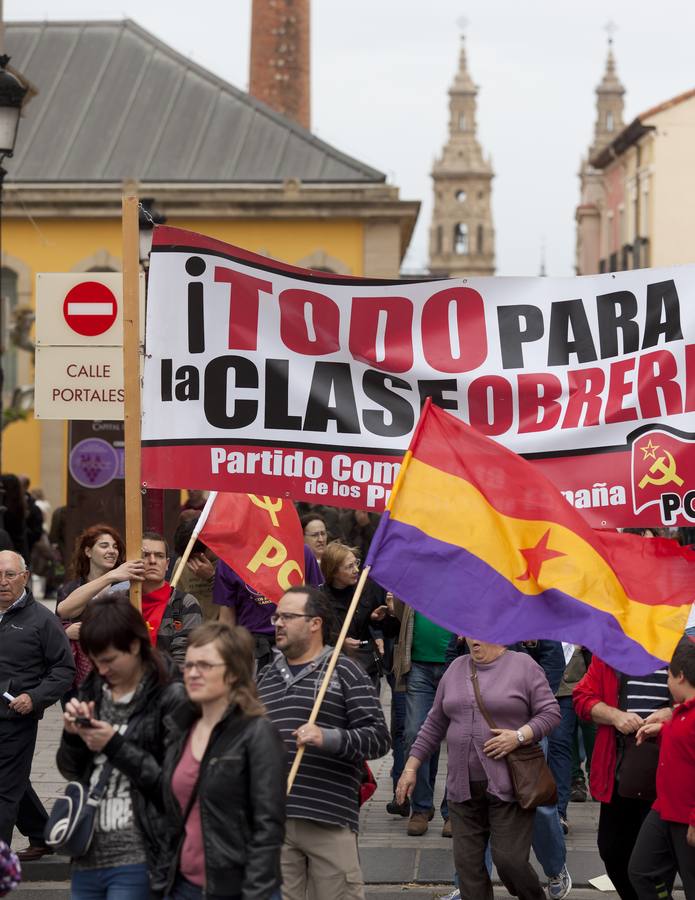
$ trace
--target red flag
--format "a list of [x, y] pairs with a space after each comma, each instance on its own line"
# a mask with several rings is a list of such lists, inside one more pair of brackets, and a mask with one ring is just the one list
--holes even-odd
[[198, 537], [222, 559], [250, 586], [274, 602], [278, 601], [290, 586], [304, 584], [304, 547], [303, 534], [296, 509], [290, 500], [252, 494], [220, 493], [212, 492], [198, 523]]

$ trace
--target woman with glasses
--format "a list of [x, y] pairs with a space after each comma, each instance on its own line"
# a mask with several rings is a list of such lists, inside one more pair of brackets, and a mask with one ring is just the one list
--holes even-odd
[[300, 521], [303, 531], [305, 545], [309, 548], [317, 561], [320, 565], [321, 558], [326, 548], [328, 536], [326, 523], [324, 519], [314, 514], [310, 513], [301, 517]]
[[171, 716], [172, 728], [163, 768], [164, 807], [167, 820], [174, 824], [168, 887], [170, 900], [228, 900], [252, 897], [256, 900], [280, 900], [280, 857], [284, 836], [287, 767], [285, 747], [275, 727], [266, 717], [253, 680], [254, 641], [247, 629], [211, 622], [202, 625], [191, 634], [184, 665], [184, 684], [189, 699]]
[[109, 595], [92, 600], [84, 612], [79, 642], [95, 667], [80, 688], [78, 696], [67, 703], [64, 715], [64, 730], [56, 761], [63, 777], [96, 787], [103, 775], [107, 786], [98, 808], [94, 835], [86, 854], [72, 861], [71, 900], [112, 900], [116, 897], [126, 897], [130, 900], [149, 900], [152, 890], [163, 891], [169, 852], [160, 808], [156, 802], [164, 750], [164, 717], [184, 700], [182, 684], [172, 682], [173, 666], [152, 645], [147, 627], [140, 613], [123, 596]]
[[[345, 652], [361, 664], [377, 687], [382, 669], [381, 661], [384, 651], [382, 627], [389, 614], [384, 590], [371, 581], [367, 579], [348, 631], [344, 646]], [[337, 625], [335, 638], [341, 629], [354, 595], [360, 572], [356, 549], [334, 540], [327, 545], [321, 560], [321, 569], [325, 580], [320, 589], [329, 597]]]

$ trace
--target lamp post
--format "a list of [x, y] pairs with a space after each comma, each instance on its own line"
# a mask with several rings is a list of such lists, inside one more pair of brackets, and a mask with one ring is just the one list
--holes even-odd
[[[3, 165], [5, 158], [12, 156], [14, 151], [21, 108], [28, 89], [19, 79], [6, 70], [10, 57], [3, 54], [0, 58], [0, 268], [1, 266], [2, 232], [2, 196], [3, 184], [6, 171]], [[0, 472], [2, 468], [2, 428], [4, 421], [3, 393], [4, 389], [4, 372], [0, 361]], [[5, 344], [4, 300], [0, 281], [0, 354], [4, 354]], [[0, 528], [3, 524], [5, 508], [2, 488], [0, 486]]]

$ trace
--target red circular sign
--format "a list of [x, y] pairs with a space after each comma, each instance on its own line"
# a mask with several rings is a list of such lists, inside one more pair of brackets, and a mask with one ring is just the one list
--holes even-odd
[[68, 326], [77, 333], [84, 336], [98, 336], [107, 331], [113, 324], [116, 318], [118, 307], [117, 300], [113, 292], [102, 283], [94, 281], [80, 283], [72, 288], [66, 295], [63, 306], [63, 315]]

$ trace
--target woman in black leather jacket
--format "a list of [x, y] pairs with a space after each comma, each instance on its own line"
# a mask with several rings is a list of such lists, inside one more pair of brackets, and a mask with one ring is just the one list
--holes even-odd
[[189, 698], [167, 719], [168, 743], [163, 766], [163, 795], [167, 820], [172, 823], [177, 836], [171, 849], [173, 860], [169, 875], [169, 897], [173, 900], [232, 900], [280, 900], [280, 853], [284, 838], [285, 804], [287, 770], [285, 747], [273, 724], [265, 716], [253, 682], [253, 639], [246, 629], [212, 622], [200, 626], [191, 635], [184, 665], [184, 683]]
[[125, 596], [107, 596], [92, 600], [84, 613], [80, 635], [81, 646], [96, 667], [80, 687], [78, 696], [67, 703], [64, 716], [64, 730], [57, 756], [57, 766], [65, 778], [95, 785], [105, 764], [110, 763], [114, 769], [97, 813], [96, 829], [87, 854], [73, 861], [71, 892], [72, 899], [106, 897], [117, 886], [132, 900], [145, 900], [165, 886], [169, 843], [164, 832], [161, 804], [157, 802], [164, 748], [164, 716], [184, 699], [183, 685], [171, 682], [176, 673], [152, 645], [146, 624]]

